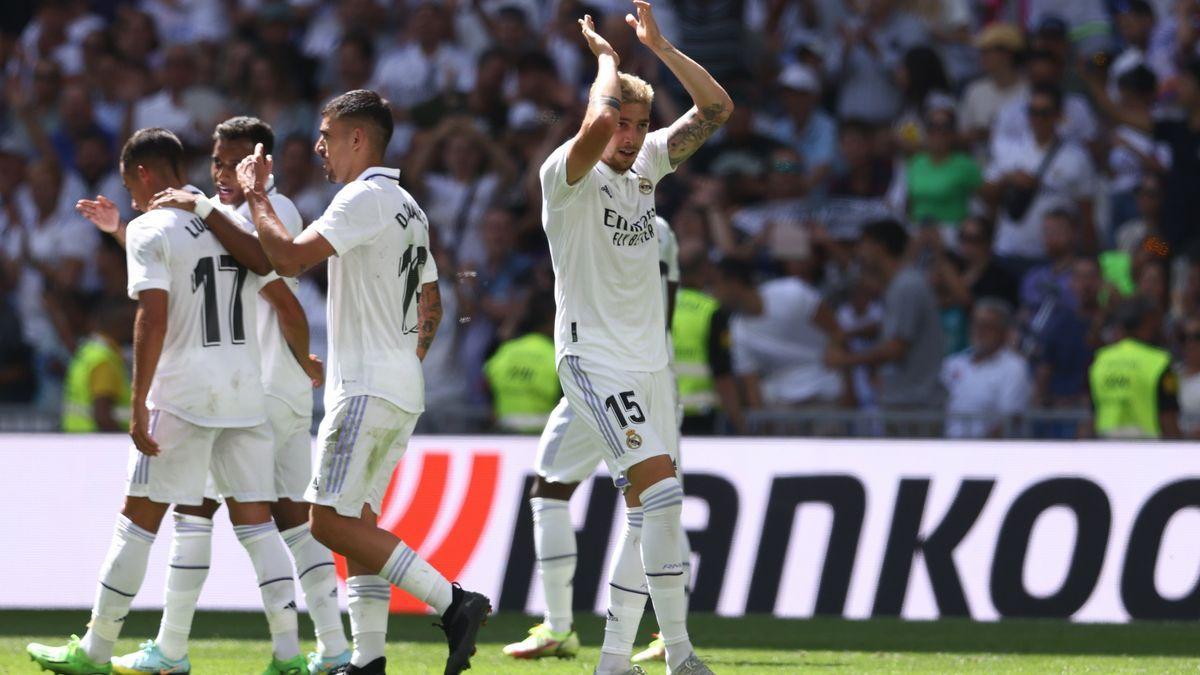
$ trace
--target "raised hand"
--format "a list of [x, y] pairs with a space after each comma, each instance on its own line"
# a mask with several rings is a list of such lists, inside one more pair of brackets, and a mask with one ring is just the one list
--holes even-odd
[[198, 199], [197, 195], [187, 191], [175, 188], [168, 188], [154, 195], [149, 205], [149, 209], [170, 208], [175, 208], [190, 212], [194, 210], [196, 203]]
[[273, 164], [273, 159], [271, 155], [266, 155], [262, 143], [257, 143], [253, 154], [242, 159], [237, 168], [237, 175], [239, 183], [243, 190], [250, 192], [265, 192], [267, 180], [271, 174]]
[[615, 61], [619, 64], [619, 57], [609, 43], [601, 36], [596, 31], [593, 18], [589, 15], [585, 15], [582, 19], [578, 20], [583, 35], [590, 49], [594, 55], [598, 57], [602, 55], [607, 54], [613, 57]]
[[651, 4], [644, 0], [634, 0], [636, 17], [632, 14], [626, 14], [625, 20], [628, 25], [635, 30], [637, 37], [641, 43], [652, 49], [658, 49], [670, 45], [662, 33], [653, 14]]
[[110, 234], [115, 234], [120, 227], [120, 216], [118, 207], [110, 200], [102, 195], [98, 195], [95, 200], [82, 199], [77, 201], [76, 210], [83, 216], [90, 221], [101, 231]]

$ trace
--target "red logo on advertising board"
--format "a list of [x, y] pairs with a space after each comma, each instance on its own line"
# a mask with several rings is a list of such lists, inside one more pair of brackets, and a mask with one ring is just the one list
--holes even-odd
[[[500, 457], [498, 453], [473, 453], [471, 457], [470, 476], [453, 520], [453, 526], [436, 549], [430, 551], [424, 547], [438, 515], [453, 506], [446, 503], [451, 467], [451, 455], [448, 450], [422, 453], [415, 487], [407, 504], [392, 517], [389, 504], [402, 497], [398, 478], [402, 470], [414, 467], [412, 455], [397, 467], [383, 500], [379, 525], [399, 537], [411, 548], [419, 553], [448, 579], [453, 581], [466, 567], [477, 547], [491, 514], [499, 476]], [[428, 609], [425, 604], [403, 591], [393, 588], [389, 610], [396, 613], [423, 613]], [[335, 555], [338, 574], [343, 581], [347, 575], [345, 560], [341, 555]]]

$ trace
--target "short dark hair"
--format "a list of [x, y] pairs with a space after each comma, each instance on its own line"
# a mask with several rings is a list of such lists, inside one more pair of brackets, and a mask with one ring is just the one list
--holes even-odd
[[388, 102], [374, 91], [362, 89], [347, 92], [332, 99], [322, 108], [321, 115], [331, 120], [346, 119], [365, 121], [379, 141], [379, 148], [381, 152], [389, 145], [392, 136], [394, 125], [392, 114]]
[[1137, 331], [1145, 320], [1154, 310], [1153, 306], [1149, 300], [1141, 295], [1134, 295], [1122, 301], [1116, 308], [1114, 316], [1119, 326], [1129, 333]]
[[893, 218], [884, 218], [869, 222], [863, 226], [861, 235], [863, 239], [868, 239], [881, 245], [892, 258], [899, 258], [903, 256], [907, 248], [910, 237], [904, 226], [897, 220]]
[[172, 131], [158, 127], [139, 129], [125, 142], [121, 152], [121, 162], [125, 171], [129, 171], [136, 165], [155, 162], [164, 164], [177, 173], [183, 175], [184, 148], [180, 140]]
[[338, 48], [349, 46], [355, 48], [367, 61], [374, 61], [375, 57], [375, 46], [368, 33], [359, 30], [354, 30], [347, 33], [342, 39]]
[[213, 134], [213, 141], [220, 139], [227, 141], [248, 140], [252, 145], [261, 143], [266, 154], [272, 154], [275, 136], [272, 128], [265, 122], [255, 117], [245, 116], [236, 116], [228, 119], [217, 125]]
[[1063, 108], [1063, 93], [1061, 87], [1051, 84], [1046, 84], [1042, 83], [1033, 86], [1030, 93], [1030, 101], [1036, 96], [1042, 96], [1051, 99], [1054, 106], [1055, 110], [1061, 112]]

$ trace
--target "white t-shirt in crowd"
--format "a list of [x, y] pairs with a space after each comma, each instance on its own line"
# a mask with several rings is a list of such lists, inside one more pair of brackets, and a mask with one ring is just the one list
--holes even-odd
[[[1027, 91], [1004, 104], [999, 110], [992, 126], [990, 144], [993, 157], [1002, 152], [1005, 145], [1020, 144], [1033, 141], [1033, 132], [1029, 122], [1028, 109], [1031, 93]], [[1065, 94], [1063, 98], [1062, 118], [1058, 126], [1058, 133], [1061, 138], [1081, 145], [1085, 145], [1095, 139], [1099, 132], [1099, 124], [1086, 98], [1077, 94]]]
[[[952, 355], [945, 360], [942, 370], [942, 381], [948, 393], [946, 413], [953, 414], [981, 415], [994, 414], [998, 416], [1017, 414], [1027, 408], [1033, 390], [1027, 362], [1011, 349], [1003, 348], [984, 361], [975, 362], [969, 350]], [[946, 436], [957, 438], [981, 438], [987, 436], [989, 429], [994, 423], [981, 418], [973, 419], [953, 419], [947, 419]]]
[[820, 292], [799, 279], [790, 277], [764, 282], [758, 289], [763, 305], [762, 313], [756, 316], [735, 314], [731, 322], [732, 362], [734, 372], [739, 375], [755, 374], [759, 376], [764, 401], [771, 405], [785, 405], [817, 401], [832, 401], [842, 393], [842, 380], [839, 374], [823, 365], [828, 336], [812, 322], [821, 302]]
[[[1038, 258], [1045, 256], [1043, 233], [1043, 216], [1054, 208], [1076, 208], [1077, 202], [1094, 198], [1097, 180], [1090, 156], [1079, 146], [1070, 142], [1064, 142], [1053, 157], [1043, 176], [1041, 184], [1032, 203], [1020, 220], [1011, 219], [1005, 209], [1001, 207], [994, 247], [996, 255]], [[1004, 175], [1019, 170], [1035, 176], [1046, 153], [1052, 145], [1041, 148], [1029, 137], [1024, 141], [1002, 145], [985, 172], [985, 181], [996, 182]]]
[[[262, 279], [237, 263], [196, 214], [176, 209], [155, 209], [134, 219], [127, 228], [126, 240], [129, 296], [135, 300], [146, 289], [160, 289], [168, 292], [168, 313], [165, 340], [148, 397], [148, 407], [165, 410], [198, 426], [225, 428], [256, 426], [266, 421], [256, 325], [257, 295]], [[185, 189], [200, 194], [199, 190], [189, 185]]]
[[673, 170], [667, 151], [668, 129], [662, 129], [648, 134], [631, 170], [619, 174], [600, 161], [574, 185], [567, 184], [566, 163], [571, 140], [558, 147], [539, 168], [543, 197], [542, 222], [548, 239], [554, 273], [557, 310], [555, 331], [556, 361], [569, 354], [611, 367], [638, 372], [655, 372], [668, 366], [660, 273], [654, 195], [658, 181]]
[[[312, 415], [312, 383], [297, 361], [285, 339], [273, 306], [260, 294], [258, 298], [257, 332], [262, 363], [263, 386], [266, 394], [278, 398], [300, 415], [307, 416]], [[274, 188], [273, 179], [268, 179], [268, 198], [275, 212], [291, 237], [298, 236], [303, 228], [302, 218], [291, 200]], [[232, 211], [236, 223], [249, 232], [256, 235], [248, 203], [244, 203]], [[262, 278], [261, 286], [264, 287], [280, 279], [294, 295], [298, 291], [299, 281], [295, 278], [282, 278], [272, 272]], [[214, 195], [209, 199], [229, 214], [231, 207], [220, 204], [218, 196]]]
[[437, 266], [430, 251], [428, 221], [420, 206], [399, 184], [399, 169], [371, 167], [342, 188], [322, 216], [309, 227], [328, 241], [336, 252], [328, 267], [329, 284], [327, 305], [329, 340], [325, 408], [330, 411], [337, 402], [356, 395], [378, 396], [411, 413], [424, 411], [424, 387], [422, 367], [417, 355], [419, 291], [424, 284], [437, 281]]
[[1001, 109], [1010, 101], [1027, 97], [1029, 89], [1028, 82], [1022, 79], [1007, 88], [1000, 88], [991, 78], [981, 77], [967, 86], [963, 97], [959, 119], [959, 129], [965, 132], [991, 129]]

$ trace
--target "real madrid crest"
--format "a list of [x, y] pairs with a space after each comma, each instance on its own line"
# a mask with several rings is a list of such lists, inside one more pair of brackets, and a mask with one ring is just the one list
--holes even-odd
[[638, 183], [639, 190], [641, 194], [648, 195], [653, 191], [653, 184], [651, 180], [644, 177], [640, 177]]
[[633, 429], [628, 429], [626, 432], [626, 443], [629, 448], [636, 450], [642, 445], [642, 437]]

